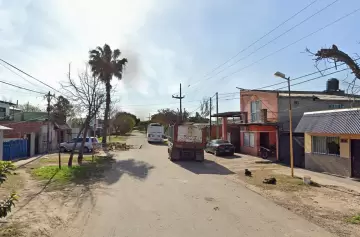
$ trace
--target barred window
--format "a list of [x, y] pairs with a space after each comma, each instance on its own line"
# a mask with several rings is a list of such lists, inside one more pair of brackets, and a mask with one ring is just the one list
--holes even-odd
[[250, 132], [245, 132], [244, 135], [244, 146], [250, 147], [254, 147], [255, 145], [255, 138], [254, 133]]
[[334, 155], [339, 156], [340, 154], [339, 137], [334, 137], [316, 136], [312, 136], [312, 153], [323, 154]]

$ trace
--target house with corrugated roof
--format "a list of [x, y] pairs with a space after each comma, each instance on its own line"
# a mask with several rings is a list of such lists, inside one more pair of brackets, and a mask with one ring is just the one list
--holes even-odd
[[343, 176], [360, 178], [360, 108], [355, 108], [351, 109], [343, 109], [309, 112], [305, 113], [301, 119], [294, 132], [304, 133], [305, 163], [305, 168], [310, 170], [329, 173]]

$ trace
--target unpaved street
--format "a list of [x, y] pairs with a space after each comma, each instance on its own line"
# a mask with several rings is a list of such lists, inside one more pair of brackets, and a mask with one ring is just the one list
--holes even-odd
[[139, 237], [150, 236], [157, 237], [162, 236], [166, 237], [201, 236], [213, 237], [228, 236], [331, 236], [328, 232], [314, 225], [283, 208], [276, 205], [229, 178], [232, 174], [229, 170], [208, 160], [203, 163], [187, 162], [172, 163], [167, 158], [167, 150], [166, 146], [147, 144], [144, 135], [138, 133], [127, 142], [136, 145], [143, 144], [142, 148], [120, 153], [116, 156], [117, 161], [112, 170], [106, 175], [105, 184], [100, 188], [94, 190], [91, 196], [83, 206], [77, 218], [73, 220], [69, 227], [57, 231], [58, 237], [72, 236], [77, 237], [124, 236]]

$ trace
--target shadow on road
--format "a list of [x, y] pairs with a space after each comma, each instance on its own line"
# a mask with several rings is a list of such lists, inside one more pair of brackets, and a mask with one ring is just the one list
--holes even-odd
[[185, 161], [177, 161], [174, 163], [196, 174], [211, 174], [224, 175], [235, 174], [235, 173], [223, 166], [215, 162], [208, 160], [203, 161], [205, 162]]
[[148, 145], [161, 146], [168, 146], [168, 144], [164, 143], [157, 143], [153, 142], [155, 143], [152, 142], [147, 144], [150, 144]]
[[125, 160], [118, 160], [113, 163], [112, 168], [112, 169], [108, 171], [105, 175], [104, 181], [108, 184], [112, 184], [117, 182], [122, 176], [123, 174], [127, 174], [137, 179], [142, 180], [146, 179], [148, 175], [150, 170], [154, 168], [154, 166], [153, 166], [148, 163], [143, 161], [139, 161], [132, 159], [129, 159]]
[[219, 156], [220, 158], [229, 159], [234, 159], [241, 158], [241, 156], [236, 154], [233, 155]]

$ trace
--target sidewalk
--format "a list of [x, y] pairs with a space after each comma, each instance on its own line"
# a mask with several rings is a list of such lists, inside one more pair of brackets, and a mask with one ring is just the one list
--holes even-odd
[[[349, 178], [344, 178], [331, 175], [312, 171], [299, 168], [294, 168], [294, 175], [299, 177], [310, 176], [312, 181], [313, 181], [322, 185], [333, 185], [346, 188], [352, 190], [356, 191], [360, 193], [360, 182], [358, 181], [353, 180]], [[286, 167], [284, 167], [284, 169], [275, 170], [275, 172], [282, 174], [290, 174], [290, 168]]]
[[[268, 161], [261, 158], [243, 154], [238, 153], [235, 158], [220, 157], [216, 157], [210, 154], [206, 154], [206, 159], [208, 159], [218, 163], [224, 166], [232, 171], [236, 173], [243, 173], [245, 169], [253, 170], [262, 169], [270, 169], [277, 173], [286, 175], [290, 175], [291, 171], [289, 167], [274, 163], [265, 164], [257, 163], [255, 162], [261, 162]], [[322, 185], [332, 185], [337, 186], [356, 191], [360, 193], [360, 182], [353, 180], [349, 178], [344, 178], [322, 173], [315, 172], [299, 168], [294, 168], [294, 175], [298, 177], [310, 176], [311, 180]]]
[[48, 154], [41, 154], [39, 155], [38, 155], [24, 159], [18, 160], [13, 162], [16, 167], [19, 168], [26, 165], [27, 164], [28, 164], [38, 159], [46, 156]]

